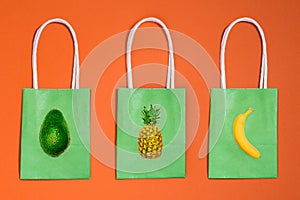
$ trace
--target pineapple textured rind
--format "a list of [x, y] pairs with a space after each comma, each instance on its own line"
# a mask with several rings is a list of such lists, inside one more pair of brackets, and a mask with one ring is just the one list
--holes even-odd
[[147, 158], [156, 158], [160, 156], [162, 152], [162, 145], [163, 147], [162, 139], [162, 135], [160, 129], [153, 125], [147, 125], [141, 129], [139, 133], [138, 140], [138, 147], [139, 153], [142, 157]]

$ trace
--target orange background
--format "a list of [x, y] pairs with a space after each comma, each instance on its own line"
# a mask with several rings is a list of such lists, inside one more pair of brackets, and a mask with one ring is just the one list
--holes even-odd
[[[144, 1], [138, 0], [114, 1], [47, 1], [22, 1], [2, 0], [0, 3], [1, 15], [0, 41], [1, 63], [0, 77], [1, 97], [1, 123], [0, 168], [1, 176], [0, 199], [118, 199], [257, 199], [300, 199], [299, 185], [300, 173], [299, 169], [300, 163], [299, 149], [300, 139], [299, 127], [300, 97], [299, 92], [300, 52], [299, 45], [300, 25], [299, 2], [295, 0], [242, 1], [238, 0], [217, 1], [199, 0], [160, 0]], [[140, 18], [154, 16], [164, 21], [170, 29], [181, 32], [191, 37], [203, 46], [211, 56], [215, 63], [219, 63], [219, 51], [222, 32], [229, 23], [238, 17], [247, 16], [255, 18], [263, 27], [267, 40], [269, 67], [269, 87], [277, 87], [279, 92], [278, 135], [278, 159], [279, 177], [275, 179], [231, 180], [208, 180], [207, 175], [207, 159], [198, 159], [198, 153], [208, 128], [209, 108], [209, 94], [207, 88], [197, 84], [197, 80], [186, 68], [188, 64], [175, 57], [176, 68], [187, 77], [193, 84], [201, 105], [201, 120], [197, 135], [187, 152], [187, 176], [183, 179], [121, 180], [115, 180], [115, 170], [107, 167], [91, 156], [91, 180], [53, 181], [19, 181], [19, 164], [22, 88], [32, 87], [31, 56], [32, 42], [35, 30], [46, 20], [55, 17], [64, 18], [72, 24], [77, 33], [81, 62], [100, 43], [112, 35], [129, 30]], [[72, 41], [68, 31], [60, 26], [52, 24], [43, 32], [39, 48], [39, 83], [42, 88], [69, 88], [70, 78], [65, 74], [71, 74], [72, 56]], [[256, 30], [251, 26], [240, 24], [233, 30], [228, 42], [226, 60], [227, 65], [228, 87], [256, 87], [258, 79], [260, 59], [260, 41]], [[110, 98], [104, 95], [111, 93], [104, 88], [98, 88], [96, 110], [99, 118], [105, 126], [106, 133], [113, 142], [115, 137], [115, 125], [110, 112], [99, 112], [101, 108], [107, 108], [110, 104]], [[150, 62], [167, 63], [167, 57], [156, 56], [153, 50], [134, 57], [135, 65]], [[120, 71], [107, 73], [119, 76], [125, 73], [125, 57], [123, 56], [113, 64], [121, 66]], [[105, 84], [114, 85], [115, 79], [102, 77]]]

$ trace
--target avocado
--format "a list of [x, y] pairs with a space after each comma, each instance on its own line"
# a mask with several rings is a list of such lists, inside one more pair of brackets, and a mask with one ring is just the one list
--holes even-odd
[[70, 134], [69, 130], [68, 125], [61, 111], [57, 109], [51, 109], [47, 114], [44, 119], [40, 129], [39, 138], [40, 144], [44, 152], [48, 155], [52, 157], [57, 157], [61, 155], [68, 147], [70, 143]]

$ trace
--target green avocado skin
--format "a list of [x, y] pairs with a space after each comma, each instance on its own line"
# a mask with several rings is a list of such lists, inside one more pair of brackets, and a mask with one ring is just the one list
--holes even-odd
[[60, 110], [56, 109], [53, 109], [48, 112], [41, 126], [39, 136], [40, 145], [45, 153], [52, 157], [57, 157], [61, 155], [68, 147], [70, 143], [70, 135], [68, 126], [63, 114]]

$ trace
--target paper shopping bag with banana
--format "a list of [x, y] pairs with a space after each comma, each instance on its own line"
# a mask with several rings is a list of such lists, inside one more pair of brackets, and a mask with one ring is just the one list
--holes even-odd
[[[277, 88], [267, 89], [267, 64], [266, 43], [263, 31], [257, 22], [250, 18], [240, 18], [231, 23], [225, 31], [222, 40], [220, 61], [221, 73], [221, 88], [211, 89], [211, 100], [209, 142], [209, 163], [208, 178], [277, 178]], [[224, 58], [226, 41], [230, 30], [237, 22], [249, 22], [255, 25], [259, 31], [261, 36], [263, 49], [262, 56], [260, 84], [260, 88], [256, 89], [226, 89], [225, 70]]]

